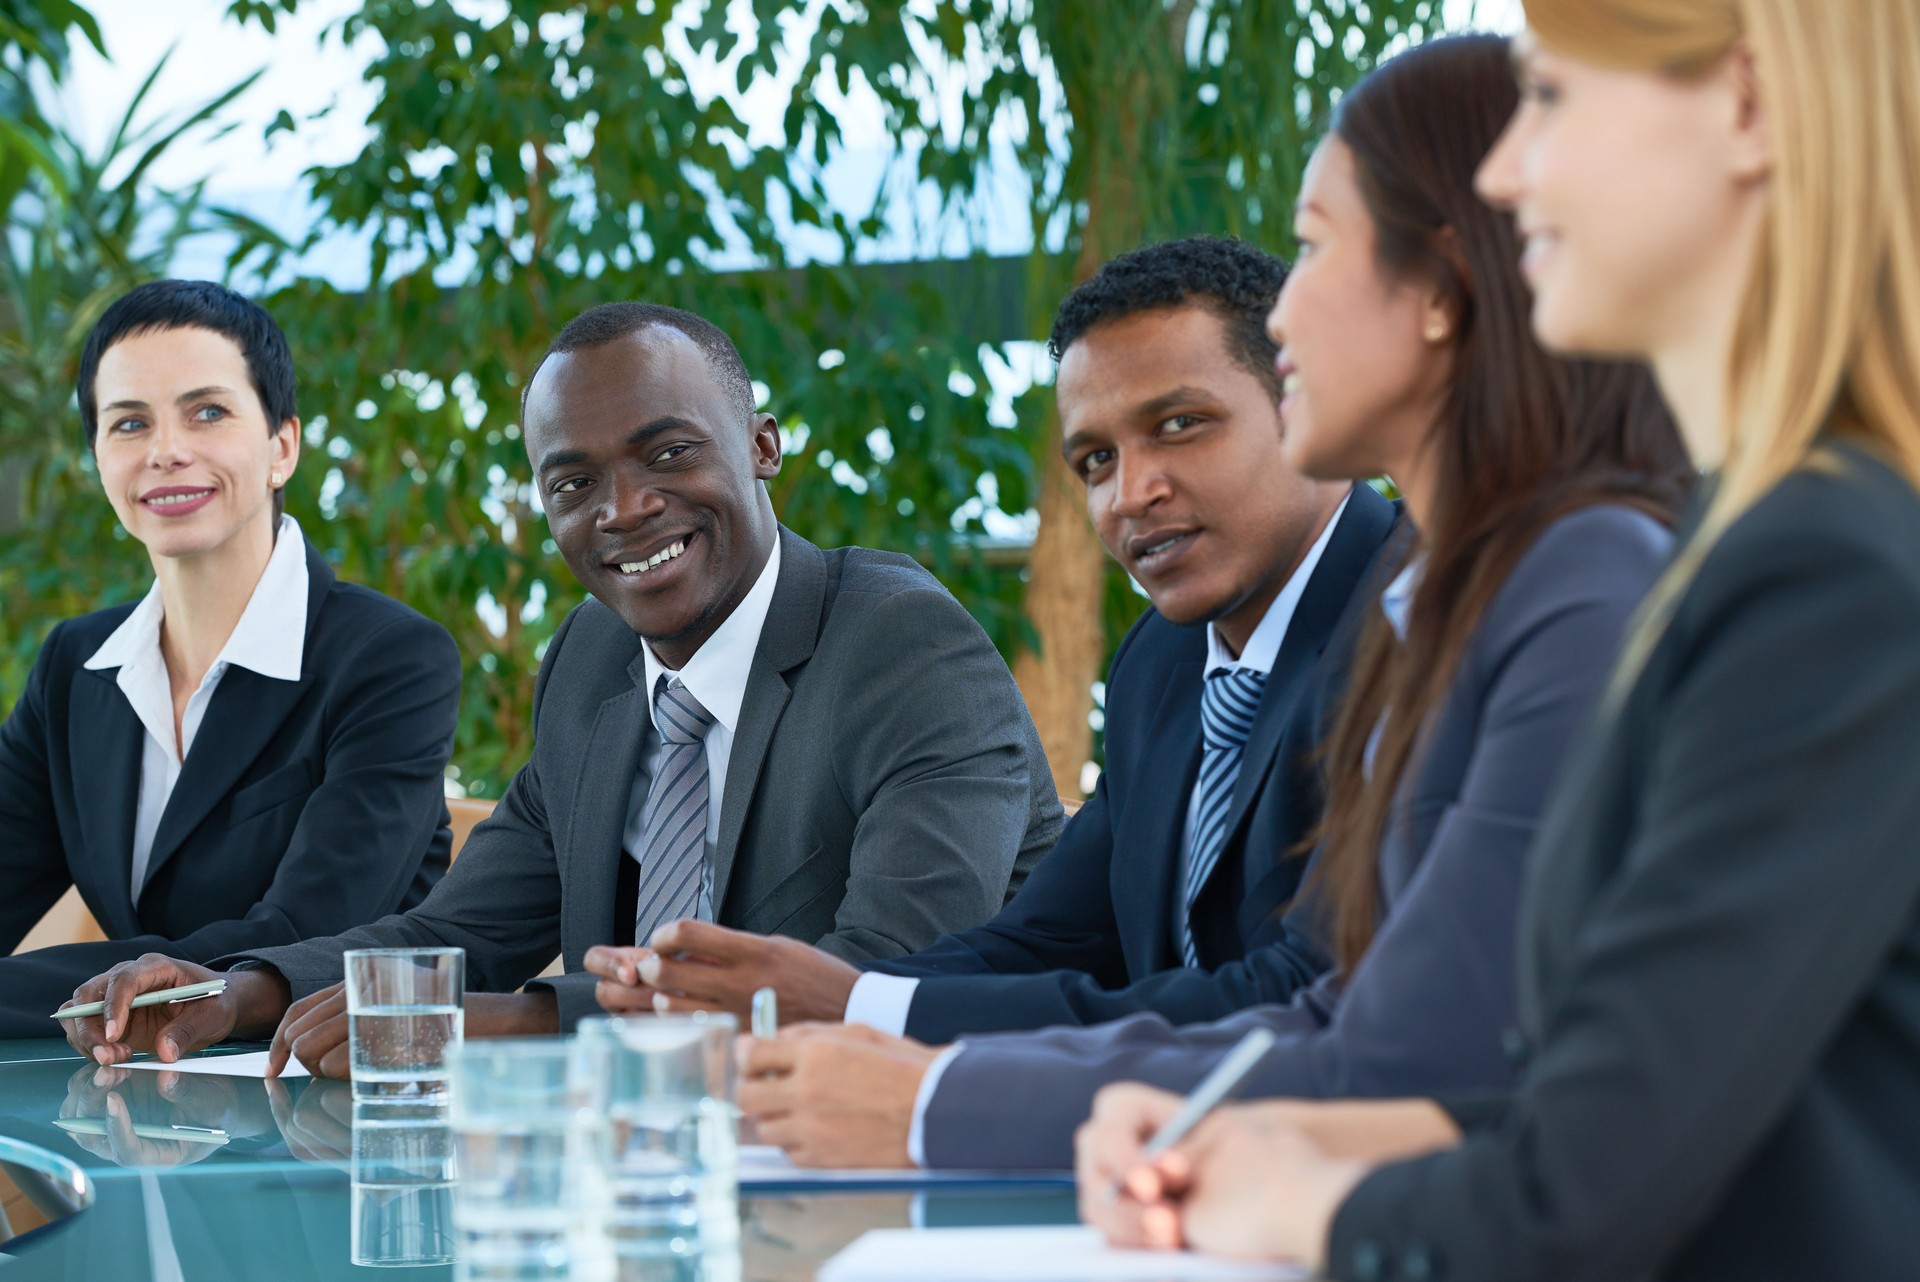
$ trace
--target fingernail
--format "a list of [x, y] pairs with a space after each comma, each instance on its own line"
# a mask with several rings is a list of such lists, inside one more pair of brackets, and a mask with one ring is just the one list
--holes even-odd
[[156, 1044], [156, 1054], [163, 1059], [168, 1059], [178, 1056], [179, 1051], [177, 1045], [171, 1038], [160, 1038]]
[[93, 1053], [95, 1060], [103, 1066], [109, 1064], [109, 1053], [106, 1047], [100, 1046], [94, 1049]]
[[105, 1024], [104, 1031], [105, 1037], [110, 1041], [117, 1040], [118, 1030], [116, 1022], [110, 1018]]
[[660, 1013], [664, 1014], [669, 1012], [669, 1000], [665, 994], [656, 993], [652, 999], [652, 1003], [656, 1013]]

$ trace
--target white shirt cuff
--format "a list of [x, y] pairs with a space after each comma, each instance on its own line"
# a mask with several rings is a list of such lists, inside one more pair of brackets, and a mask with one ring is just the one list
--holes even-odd
[[844, 1017], [844, 1023], [862, 1024], [893, 1036], [904, 1036], [914, 993], [920, 980], [915, 978], [868, 972], [859, 977], [848, 996]]
[[914, 1104], [907, 1145], [909, 1157], [916, 1167], [925, 1169], [924, 1119], [940, 1080], [947, 1068], [964, 1048], [965, 1042], [960, 1042], [947, 1047], [928, 1066], [920, 1084]]

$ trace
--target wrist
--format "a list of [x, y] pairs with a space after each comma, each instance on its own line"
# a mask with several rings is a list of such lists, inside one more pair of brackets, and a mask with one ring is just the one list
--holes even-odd
[[290, 986], [281, 972], [267, 965], [228, 972], [226, 996], [235, 1014], [232, 1036], [247, 1040], [264, 1040], [273, 1036], [292, 1001]]
[[529, 992], [506, 994], [469, 994], [464, 1001], [465, 1035], [475, 1037], [533, 1036], [559, 1033], [558, 1001], [551, 990], [540, 989]]

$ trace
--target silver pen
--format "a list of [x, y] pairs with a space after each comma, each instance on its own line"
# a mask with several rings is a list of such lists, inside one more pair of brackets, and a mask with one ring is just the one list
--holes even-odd
[[[1276, 1040], [1274, 1034], [1265, 1028], [1255, 1028], [1247, 1033], [1186, 1098], [1180, 1107], [1149, 1139], [1143, 1150], [1143, 1164], [1150, 1164], [1178, 1144], [1214, 1109], [1236, 1096]], [[1122, 1190], [1118, 1182], [1108, 1190], [1108, 1201], [1117, 1200]]]
[[775, 1037], [778, 1031], [777, 996], [776, 990], [771, 987], [762, 987], [754, 993], [751, 1001], [750, 1032], [756, 1038], [769, 1039]]

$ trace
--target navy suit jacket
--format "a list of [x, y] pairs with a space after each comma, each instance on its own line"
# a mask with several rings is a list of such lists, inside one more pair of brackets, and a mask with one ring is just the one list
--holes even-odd
[[1321, 819], [1322, 791], [1315, 753], [1344, 672], [1362, 588], [1397, 519], [1397, 507], [1363, 484], [1355, 486], [1294, 613], [1263, 694], [1229, 811], [1227, 845], [1194, 905], [1193, 923], [1202, 969], [1182, 967], [1177, 916], [1185, 820], [1201, 757], [1200, 701], [1207, 648], [1205, 625], [1177, 626], [1150, 610], [1122, 642], [1111, 667], [1106, 698], [1106, 767], [1091, 799], [1067, 824], [1057, 844], [1006, 908], [984, 926], [941, 938], [922, 951], [869, 968], [919, 978], [905, 1031], [913, 1037], [939, 1044], [969, 1033], [1097, 1023], [1141, 1011], [1158, 1011], [1180, 1023], [1217, 1018], [1249, 1004], [1284, 1000], [1323, 972], [1331, 961], [1310, 933], [1294, 929], [1284, 911], [1297, 892], [1305, 862], [1296, 849]]
[[[1532, 835], [1569, 746], [1597, 706], [1630, 618], [1667, 561], [1672, 539], [1666, 528], [1638, 510], [1601, 502], [1553, 520], [1521, 557], [1477, 624], [1441, 704], [1423, 725], [1421, 754], [1400, 781], [1378, 850], [1381, 928], [1351, 974], [1329, 971], [1284, 1004], [1261, 1004], [1209, 1022], [1176, 1027], [1161, 1013], [1140, 1013], [1094, 1028], [1065, 1028], [967, 1038], [936, 1084], [922, 1122], [926, 1160], [936, 1167], [1062, 1167], [1072, 1165], [1074, 1128], [1087, 1116], [1096, 1091], [1110, 1081], [1136, 1080], [1189, 1092], [1247, 1031], [1259, 1026], [1279, 1037], [1244, 1088], [1247, 1096], [1383, 1097], [1503, 1086], [1512, 1072], [1502, 1034], [1514, 1023], [1518, 903]], [[1301, 932], [1320, 934], [1315, 898], [1309, 891], [1287, 913]]]
[[88, 670], [83, 666], [134, 608], [125, 604], [60, 623], [47, 638], [24, 690], [0, 731], [0, 955], [10, 951], [69, 886], [74, 886], [109, 939], [0, 957], [0, 1037], [45, 1036], [55, 1031], [47, 1016], [87, 979], [151, 950], [203, 964], [224, 954], [342, 930], [420, 902], [447, 867], [450, 838], [443, 783], [457, 716], [461, 679], [459, 652], [445, 629], [379, 593], [340, 581], [310, 544], [308, 610], [301, 678], [286, 682], [230, 667], [216, 689], [157, 829], [144, 888], [135, 904], [131, 887], [132, 848], [145, 729], [117, 684], [118, 669]]

